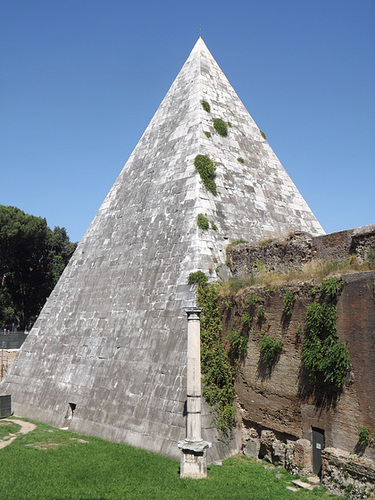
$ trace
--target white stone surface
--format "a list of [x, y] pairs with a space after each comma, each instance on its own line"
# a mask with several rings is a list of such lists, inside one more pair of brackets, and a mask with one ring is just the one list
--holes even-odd
[[[11, 394], [15, 413], [61, 426], [69, 403], [77, 404], [70, 429], [137, 446], [178, 458], [177, 442], [185, 437], [186, 365], [187, 348], [185, 306], [194, 304], [194, 290], [186, 284], [189, 273], [201, 269], [215, 279], [215, 267], [225, 262], [225, 248], [230, 241], [240, 238], [255, 240], [272, 231], [279, 233], [295, 230], [321, 234], [321, 227], [203, 42], [199, 39], [99, 210], [33, 328], [1, 386], [1, 392]], [[196, 154], [206, 154], [217, 163], [216, 180], [218, 195], [214, 197], [206, 191], [193, 164]], [[203, 415], [203, 438], [213, 442], [211, 457], [215, 459], [229, 452], [221, 447], [206, 404]], [[231, 123], [227, 138], [220, 137], [212, 128], [215, 117]], [[217, 230], [201, 231], [197, 226], [197, 216], [201, 212], [217, 226]], [[211, 113], [203, 110], [201, 100], [209, 101]], [[211, 140], [204, 135], [205, 130], [212, 132]], [[237, 162], [238, 157], [244, 158], [244, 165]]]

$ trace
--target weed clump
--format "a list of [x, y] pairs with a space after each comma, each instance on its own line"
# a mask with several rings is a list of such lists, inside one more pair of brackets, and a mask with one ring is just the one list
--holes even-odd
[[203, 214], [198, 214], [197, 220], [197, 224], [200, 229], [205, 230], [209, 229], [210, 226], [209, 221]]
[[223, 137], [226, 137], [228, 133], [228, 125], [223, 120], [219, 119], [215, 119], [213, 124], [214, 126], [214, 128], [219, 135]]
[[302, 362], [308, 373], [311, 381], [315, 387], [330, 392], [338, 393], [342, 388], [351, 365], [350, 355], [347, 347], [343, 342], [339, 341], [336, 329], [336, 319], [337, 315], [336, 304], [337, 299], [340, 289], [339, 279], [333, 276], [322, 281], [320, 288], [320, 301], [311, 303], [306, 312], [306, 337], [303, 343], [302, 350]]
[[188, 284], [192, 285], [193, 284], [199, 285], [203, 285], [207, 283], [208, 279], [204, 272], [203, 272], [199, 270], [199, 271], [194, 272], [189, 274], [188, 279]]
[[200, 103], [202, 104], [202, 108], [207, 112], [209, 113], [210, 111], [210, 104], [206, 101], [204, 100]]
[[270, 374], [275, 363], [283, 348], [283, 342], [280, 340], [276, 340], [269, 336], [264, 334], [260, 342], [260, 346], [261, 362], [265, 365], [267, 374]]
[[198, 172], [205, 187], [205, 188], [215, 196], [217, 195], [217, 192], [215, 180], [215, 167], [213, 163], [209, 157], [204, 155], [196, 155], [194, 162], [195, 167]]

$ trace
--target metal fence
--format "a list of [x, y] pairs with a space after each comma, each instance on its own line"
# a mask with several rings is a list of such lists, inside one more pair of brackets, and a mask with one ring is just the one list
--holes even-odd
[[10, 333], [4, 333], [6, 334], [0, 332], [0, 349], [19, 349], [27, 337], [28, 334], [24, 332]]

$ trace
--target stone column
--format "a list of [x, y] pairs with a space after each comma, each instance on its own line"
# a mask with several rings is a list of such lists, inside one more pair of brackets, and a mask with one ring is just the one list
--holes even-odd
[[203, 441], [201, 434], [201, 370], [200, 347], [200, 317], [201, 309], [194, 307], [185, 308], [187, 314], [188, 328], [187, 371], [187, 416], [186, 439], [177, 444], [182, 451], [180, 473], [180, 477], [201, 478], [207, 477], [207, 470], [206, 449], [212, 445], [206, 441]]

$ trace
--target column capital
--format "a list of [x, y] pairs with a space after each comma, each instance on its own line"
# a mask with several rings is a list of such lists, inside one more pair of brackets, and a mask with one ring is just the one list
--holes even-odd
[[202, 311], [203, 310], [197, 307], [186, 307], [185, 309], [185, 313], [186, 311], [188, 321], [191, 320], [195, 320], [200, 318], [200, 315]]

